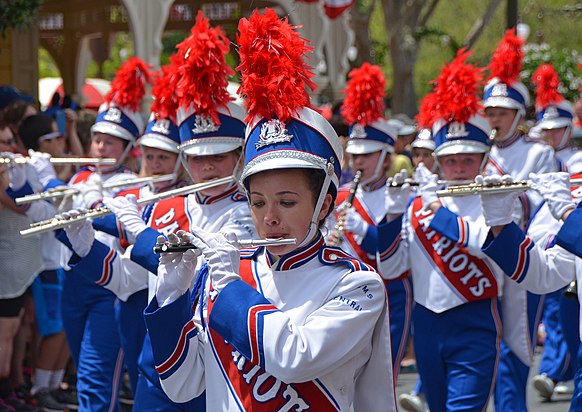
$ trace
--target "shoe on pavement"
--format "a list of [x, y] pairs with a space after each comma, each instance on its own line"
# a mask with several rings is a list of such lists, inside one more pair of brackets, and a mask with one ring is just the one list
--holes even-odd
[[77, 410], [79, 406], [77, 392], [72, 390], [67, 390], [60, 388], [49, 391], [51, 395], [57, 402], [65, 405], [72, 410]]
[[398, 401], [400, 408], [405, 411], [414, 412], [424, 412], [427, 410], [427, 406], [423, 396], [416, 394], [412, 393], [406, 394], [407, 393], [399, 395]]
[[532, 381], [534, 387], [540, 395], [542, 397], [548, 400], [550, 400], [553, 394], [555, 388], [555, 384], [553, 380], [549, 378], [546, 374], [540, 374], [542, 375], [537, 375], [533, 377]]
[[6, 406], [13, 408], [17, 412], [37, 412], [42, 410], [30, 404], [16, 396], [13, 392], [9, 397], [2, 400]]
[[16, 412], [16, 410], [5, 402], [3, 398], [2, 400], [0, 397], [0, 412]]
[[61, 403], [54, 399], [48, 389], [44, 388], [34, 394], [34, 398], [38, 403], [39, 408], [40, 408], [46, 412], [62, 412], [68, 410], [66, 405]]
[[572, 395], [574, 391], [573, 384], [572, 386], [571, 381], [569, 382], [561, 382], [557, 383], [554, 389], [554, 393], [560, 395]]

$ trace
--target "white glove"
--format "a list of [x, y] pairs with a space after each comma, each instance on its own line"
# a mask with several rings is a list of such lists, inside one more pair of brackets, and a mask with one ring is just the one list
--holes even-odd
[[103, 202], [102, 183], [100, 175], [93, 173], [84, 183], [80, 183], [74, 186], [80, 191], [76, 198], [81, 200], [79, 201], [75, 201], [75, 204], [80, 204], [86, 208], [93, 208]]
[[[22, 188], [25, 184], [27, 180], [27, 172], [26, 170], [27, 166], [24, 162], [24, 164], [15, 163], [15, 162], [8, 165], [9, 179], [10, 183], [9, 184], [10, 188], [14, 190], [18, 190]], [[21, 155], [9, 152], [5, 152], [1, 153], [2, 158], [3, 157], [12, 159], [21, 158]]]
[[555, 219], [560, 220], [564, 213], [568, 210], [576, 207], [573, 201], [570, 189], [570, 177], [568, 173], [564, 172], [549, 173], [541, 174], [530, 173], [529, 177], [531, 181], [530, 185], [534, 190], [538, 191], [547, 203], [550, 210]]
[[50, 180], [56, 179], [56, 172], [53, 165], [50, 161], [51, 155], [47, 153], [38, 152], [31, 149], [29, 149], [29, 155], [32, 161], [30, 163], [36, 172], [37, 173], [37, 177], [43, 188], [48, 184]]
[[435, 202], [438, 202], [438, 198], [436, 193], [438, 186], [438, 176], [426, 168], [422, 162], [417, 167], [414, 174], [414, 178], [418, 184], [418, 189], [423, 201], [423, 206], [425, 209], [429, 207], [429, 205]]
[[[82, 258], [88, 255], [89, 253], [95, 238], [95, 231], [91, 223], [86, 219], [83, 221], [66, 226], [64, 229], [75, 253]], [[77, 210], [74, 209], [55, 216], [57, 218], [72, 218], [86, 211], [81, 209]]]
[[[157, 274], [156, 295], [158, 302], [161, 307], [169, 304], [177, 299], [185, 293], [193, 284], [196, 272], [197, 259], [201, 252], [199, 249], [190, 249], [183, 253], [167, 253], [161, 255]], [[187, 243], [191, 243], [191, 233], [180, 230], [175, 234], [168, 235], [168, 239], [171, 244]], [[165, 243], [165, 237], [159, 236], [157, 240], [158, 245]]]
[[120, 196], [113, 198], [108, 198], [104, 199], [104, 205], [113, 212], [121, 223], [127, 233], [130, 243], [133, 243], [138, 236], [148, 227], [143, 220], [138, 210], [136, 195], [130, 194], [126, 196]]
[[[481, 205], [486, 224], [491, 227], [507, 225], [513, 221], [513, 213], [515, 203], [521, 192], [519, 191], [508, 191], [510, 192], [489, 193], [481, 192], [480, 197]], [[501, 176], [497, 175], [483, 177], [481, 174], [475, 177], [475, 183], [485, 186], [493, 186], [501, 184], [509, 184], [513, 183], [513, 178], [508, 175]]]
[[410, 184], [405, 182], [408, 177], [408, 173], [406, 169], [403, 169], [393, 177], [389, 178], [386, 183], [386, 194], [385, 205], [387, 214], [403, 214], [405, 211], [410, 199], [411, 189]]
[[221, 234], [223, 233], [209, 233], [197, 227], [191, 227], [192, 232], [188, 239], [193, 244], [200, 249], [208, 265], [212, 283], [214, 290], [219, 293], [230, 282], [241, 279], [239, 275], [240, 255], [238, 243], [236, 235], [233, 233]]
[[363, 237], [366, 235], [369, 225], [356, 211], [353, 207], [343, 210], [339, 215], [338, 219], [343, 221], [343, 225], [346, 231], [354, 233], [356, 235]]

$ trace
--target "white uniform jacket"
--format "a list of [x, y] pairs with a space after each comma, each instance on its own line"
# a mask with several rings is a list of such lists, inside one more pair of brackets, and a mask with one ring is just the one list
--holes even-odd
[[[207, 411], [350, 411], [351, 405], [355, 411], [396, 411], [392, 375], [387, 299], [383, 281], [372, 269], [337, 248], [326, 247], [320, 236], [314, 242], [274, 262], [264, 247], [241, 251], [241, 281], [230, 282], [217, 296], [203, 267], [196, 282], [201, 288], [160, 309], [155, 298], [145, 310], [146, 322], [151, 339], [156, 366], [165, 392], [174, 402], [185, 402], [206, 391]], [[196, 313], [192, 319], [192, 301], [197, 302]]]

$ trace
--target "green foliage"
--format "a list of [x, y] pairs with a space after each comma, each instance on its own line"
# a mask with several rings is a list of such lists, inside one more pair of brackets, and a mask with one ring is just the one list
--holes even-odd
[[40, 48], [38, 52], [39, 72], [39, 78], [52, 77], [61, 77], [59, 70], [55, 62], [50, 55], [46, 49]]
[[536, 69], [542, 64], [547, 63], [551, 63], [557, 71], [561, 81], [559, 88], [560, 93], [568, 100], [572, 102], [576, 101], [580, 95], [579, 89], [582, 85], [582, 68], [578, 65], [582, 64], [582, 57], [574, 50], [563, 49], [561, 50], [552, 49], [546, 42], [541, 44], [530, 44], [525, 47], [526, 53], [524, 60], [524, 66], [521, 75], [521, 80], [530, 90], [531, 95], [534, 96], [535, 87], [531, 82], [531, 76]]
[[30, 26], [39, 8], [42, 4], [44, 0], [0, 0], [0, 34], [4, 36], [7, 29], [11, 28], [20, 29], [24, 29]]

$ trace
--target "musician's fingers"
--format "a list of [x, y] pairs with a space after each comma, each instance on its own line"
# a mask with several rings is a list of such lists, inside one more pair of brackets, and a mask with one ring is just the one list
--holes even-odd
[[477, 175], [474, 180], [476, 184], [483, 185], [484, 183], [484, 177], [481, 175]]
[[504, 184], [510, 184], [514, 182], [514, 181], [513, 177], [507, 174], [506, 174], [501, 177], [501, 182]]
[[497, 175], [493, 175], [491, 176], [485, 176], [483, 179], [483, 184], [487, 186], [499, 185], [501, 182], [501, 176]]
[[180, 242], [180, 240], [176, 234], [172, 233], [171, 232], [168, 236], [168, 242], [169, 244], [174, 246], [179, 244]]
[[165, 244], [166, 240], [166, 238], [162, 235], [160, 235], [157, 237], [156, 246], [161, 246]]

